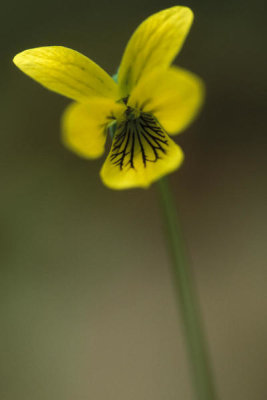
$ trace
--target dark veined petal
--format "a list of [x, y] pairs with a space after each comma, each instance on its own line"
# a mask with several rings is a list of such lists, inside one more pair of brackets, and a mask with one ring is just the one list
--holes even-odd
[[153, 116], [147, 113], [139, 113], [128, 108], [126, 112], [126, 119], [119, 123], [115, 134], [110, 152], [101, 170], [101, 177], [105, 185], [114, 189], [125, 189], [135, 187], [140, 187], [147, 188], [153, 182], [178, 168], [182, 162], [183, 158], [183, 154], [181, 148], [171, 139]]

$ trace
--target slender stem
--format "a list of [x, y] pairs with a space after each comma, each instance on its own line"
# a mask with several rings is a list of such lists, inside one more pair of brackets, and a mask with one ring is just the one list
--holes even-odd
[[166, 177], [164, 177], [158, 183], [160, 198], [163, 214], [165, 221], [170, 251], [172, 256], [174, 281], [177, 291], [188, 354], [189, 361], [195, 392], [195, 399], [200, 400], [216, 400], [214, 383], [207, 353], [206, 344], [203, 331], [202, 324], [195, 292], [190, 273], [186, 261], [182, 236], [178, 221], [178, 217], [173, 197]]

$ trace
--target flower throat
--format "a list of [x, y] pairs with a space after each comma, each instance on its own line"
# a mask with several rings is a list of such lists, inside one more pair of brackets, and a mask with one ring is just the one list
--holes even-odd
[[167, 153], [168, 143], [168, 138], [166, 133], [160, 125], [156, 118], [152, 114], [143, 112], [138, 109], [127, 106], [125, 113], [125, 118], [118, 124], [115, 136], [114, 137], [110, 157], [110, 161], [120, 169], [120, 170], [135, 169], [137, 165], [143, 164], [144, 167], [147, 167], [149, 163], [154, 163], [161, 159], [161, 155]]

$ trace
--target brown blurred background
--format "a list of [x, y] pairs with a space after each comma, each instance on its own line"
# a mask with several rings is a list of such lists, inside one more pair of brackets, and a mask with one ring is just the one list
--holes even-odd
[[[87, 162], [67, 151], [60, 143], [59, 124], [61, 114], [69, 100], [45, 90], [14, 67], [11, 61], [16, 53], [28, 48], [46, 45], [65, 45], [86, 54], [112, 74], [116, 71], [125, 45], [136, 26], [151, 13], [176, 4], [171, 1], [142, 0], [134, 1], [47, 0], [43, 1], [6, 1], [1, 7], [1, 149], [1, 254], [1, 324], [0, 399], [5, 400], [148, 400], [190, 400], [192, 396], [184, 345], [158, 208], [156, 188], [118, 192], [105, 189], [97, 175], [103, 161]], [[186, 159], [182, 168], [170, 177], [183, 224], [203, 314], [220, 396], [224, 400], [265, 400], [267, 396], [266, 369], [267, 306], [266, 287], [266, 171], [266, 62], [264, 44], [266, 26], [263, 0], [195, 1], [183, 2], [195, 11], [195, 23], [183, 49], [176, 62], [203, 77], [207, 86], [207, 99], [203, 112], [196, 122], [177, 139], [185, 151]]]

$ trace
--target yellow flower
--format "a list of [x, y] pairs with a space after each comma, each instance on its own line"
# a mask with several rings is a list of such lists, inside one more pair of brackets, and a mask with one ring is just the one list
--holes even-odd
[[170, 65], [182, 46], [193, 20], [193, 13], [188, 7], [176, 6], [153, 14], [137, 28], [127, 45], [119, 68], [117, 82], [91, 60], [76, 51], [60, 46], [51, 46], [26, 50], [15, 56], [14, 62], [22, 71], [47, 88], [76, 101], [65, 110], [62, 121], [62, 137], [65, 145], [80, 156], [91, 159], [99, 157], [103, 154], [108, 131], [115, 130], [111, 149], [100, 173], [103, 183], [112, 189], [124, 189], [134, 187], [147, 187], [154, 181], [178, 168], [183, 160], [182, 150], [169, 136], [183, 131], [197, 114], [203, 99], [203, 84], [197, 76], [185, 70]]

